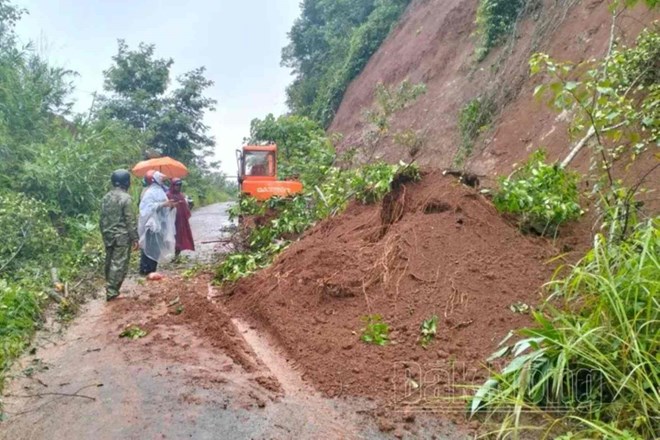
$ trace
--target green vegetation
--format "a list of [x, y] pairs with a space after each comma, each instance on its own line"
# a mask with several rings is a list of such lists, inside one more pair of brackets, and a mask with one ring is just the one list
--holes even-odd
[[139, 339], [147, 335], [147, 332], [138, 326], [136, 325], [128, 325], [119, 335], [120, 338], [126, 338], [132, 340]]
[[275, 256], [287, 247], [289, 243], [320, 220], [343, 211], [351, 199], [364, 203], [374, 203], [380, 200], [389, 192], [391, 182], [399, 172], [406, 174], [406, 181], [415, 181], [420, 179], [419, 169], [413, 165], [391, 165], [383, 163], [374, 163], [356, 169], [344, 170], [329, 166], [320, 179], [306, 186], [303, 194], [289, 198], [274, 198], [262, 204], [251, 198], [242, 198], [240, 202], [232, 208], [230, 213], [233, 218], [253, 215], [262, 216], [269, 212], [268, 222], [251, 230], [247, 239], [247, 250], [229, 255], [216, 269], [216, 282], [233, 282], [269, 265]]
[[31, 289], [25, 288], [15, 283], [11, 283], [1, 278], [0, 280], [0, 371], [4, 371], [14, 357], [18, 356], [26, 345], [35, 329], [41, 310], [40, 306], [42, 297]]
[[386, 37], [411, 0], [304, 0], [301, 4], [302, 12], [289, 33], [290, 43], [282, 52], [282, 64], [293, 69], [296, 76], [293, 83], [287, 88], [288, 104], [292, 112], [298, 115], [306, 116], [326, 127], [330, 122], [342, 99], [348, 85], [361, 71]]
[[[660, 38], [655, 25], [641, 34], [635, 47], [619, 47], [615, 44], [605, 58], [577, 64], [557, 62], [544, 54], [536, 54], [530, 62], [533, 74], [544, 73], [551, 79], [537, 88], [536, 95], [544, 97], [559, 111], [569, 111], [573, 117], [570, 133], [581, 136], [561, 164], [539, 166], [536, 173], [526, 177], [527, 185], [545, 174], [550, 182], [559, 182], [560, 189], [552, 192], [574, 197], [572, 178], [561, 175], [582, 147], [589, 147], [591, 160], [590, 178], [599, 214], [597, 224], [603, 232], [595, 236], [593, 249], [577, 264], [557, 271], [556, 277], [548, 286], [552, 295], [540, 311], [532, 311], [536, 326], [518, 330], [519, 341], [498, 351], [491, 359], [512, 355], [503, 369], [493, 375], [476, 393], [472, 402], [472, 413], [483, 410], [497, 418], [499, 436], [518, 436], [521, 431], [531, 431], [538, 435], [564, 439], [644, 439], [658, 437], [660, 410], [659, 380], [660, 306], [658, 295], [660, 284], [660, 233], [658, 216], [647, 218], [636, 198], [644, 192], [643, 184], [660, 166], [659, 157], [650, 153], [659, 144], [660, 130], [657, 64]], [[633, 164], [640, 169], [638, 181], [626, 186], [614, 176], [614, 166], [627, 167]], [[615, 31], [619, 9], [639, 2], [615, 2], [612, 6]], [[562, 219], [568, 212], [577, 212], [577, 207], [558, 210], [547, 218]], [[534, 413], [533, 426], [527, 426], [524, 413]], [[525, 188], [526, 184], [509, 182], [510, 189]], [[536, 203], [540, 208], [549, 197], [539, 197]], [[658, 2], [645, 2], [653, 8]], [[513, 199], [524, 199], [524, 192]]]
[[552, 235], [556, 233], [557, 227], [566, 222], [579, 218], [583, 212], [579, 203], [579, 193], [578, 188], [579, 174], [565, 170], [557, 164], [546, 164], [546, 154], [544, 150], [536, 150], [527, 161], [511, 175], [500, 179], [498, 189], [493, 200], [495, 207], [501, 212], [514, 214], [518, 216], [521, 228], [525, 230], [532, 230], [542, 235], [548, 234]]
[[361, 331], [360, 338], [364, 343], [382, 346], [386, 345], [389, 341], [389, 328], [388, 324], [384, 322], [382, 316], [378, 314], [373, 314], [362, 317], [362, 320], [365, 326]]
[[482, 60], [488, 55], [489, 51], [500, 43], [505, 36], [511, 33], [519, 16], [529, 0], [480, 0], [476, 16], [476, 24], [477, 28], [476, 32], [479, 42], [475, 52], [478, 61]]
[[[344, 169], [337, 166], [335, 151], [331, 141], [326, 135], [320, 124], [306, 117], [292, 115], [276, 117], [269, 115], [262, 119], [252, 120], [250, 136], [246, 141], [255, 144], [274, 142], [278, 144], [278, 175], [285, 177], [295, 177], [304, 184], [304, 193], [288, 198], [273, 198], [263, 203], [244, 196], [229, 212], [232, 219], [248, 216], [259, 216], [265, 218], [265, 222], [253, 228], [245, 240], [244, 247], [228, 257], [217, 267], [215, 280], [220, 283], [235, 281], [271, 264], [275, 256], [306, 230], [321, 220], [344, 210], [351, 199], [365, 204], [379, 202], [390, 191], [390, 185], [397, 173], [403, 173], [407, 182], [420, 180], [419, 168], [413, 165], [392, 165], [380, 162], [370, 163], [358, 168]], [[418, 86], [404, 85], [399, 88], [406, 92], [406, 96], [420, 94]], [[388, 111], [390, 115], [401, 106]]]
[[313, 184], [322, 178], [334, 161], [335, 153], [332, 144], [319, 124], [304, 116], [286, 115], [275, 118], [271, 113], [262, 120], [256, 118], [251, 122], [250, 135], [246, 142], [253, 144], [272, 142], [278, 145], [278, 178], [285, 178], [296, 177], [306, 186]]
[[369, 204], [374, 203], [382, 199], [390, 190], [390, 185], [396, 169], [390, 165], [382, 162], [369, 164], [359, 168], [353, 173], [349, 181], [349, 186], [356, 199], [364, 204]]
[[503, 347], [491, 360], [509, 353], [514, 357], [507, 366], [484, 385], [472, 403], [473, 413], [484, 403], [491, 410], [507, 414], [502, 426], [505, 432], [519, 425], [522, 412], [554, 407], [566, 410], [565, 414], [555, 421], [549, 413], [544, 414], [551, 421], [545, 429], [558, 429], [573, 433], [562, 438], [646, 439], [657, 437], [660, 412], [660, 394], [656, 385], [660, 382], [659, 358], [660, 304], [658, 296], [660, 285], [660, 223], [650, 221], [641, 225], [627, 241], [615, 243], [598, 234], [593, 249], [577, 264], [571, 268], [569, 274], [550, 283], [551, 299], [564, 300], [564, 307], [557, 308], [548, 302], [542, 312], [533, 312], [537, 326], [517, 331], [523, 338], [512, 346]]
[[641, 155], [660, 144], [660, 115], [657, 110], [660, 104], [657, 70], [660, 42], [660, 33], [656, 22], [652, 27], [641, 33], [635, 47], [616, 47], [602, 60], [592, 60], [578, 64], [557, 62], [545, 54], [536, 54], [530, 61], [532, 74], [547, 73], [552, 80], [537, 87], [535, 91], [536, 96], [545, 98], [558, 111], [569, 111], [574, 115], [569, 131], [574, 135], [584, 136], [562, 163], [562, 167], [568, 166], [579, 150], [580, 146], [588, 145], [591, 150], [590, 180], [594, 181], [593, 194], [597, 196], [597, 204], [601, 222], [609, 226], [620, 227], [619, 238], [625, 237], [635, 222], [639, 205], [635, 199], [636, 195], [644, 192], [643, 184], [660, 166], [657, 156], [638, 164], [642, 178], [628, 187], [619, 179], [615, 178], [612, 171], [615, 165], [628, 167]]
[[[219, 192], [230, 187], [218, 185], [225, 179], [211, 171], [211, 164], [205, 164], [205, 149], [213, 143], [201, 121], [211, 102], [202, 96], [208, 81], [204, 80], [199, 69], [183, 76], [173, 91], [167, 92], [170, 61], [153, 60], [153, 47], [143, 45], [133, 53], [122, 43], [111, 67], [106, 73], [106, 97], [98, 97], [92, 109], [84, 115], [72, 114], [72, 93], [76, 73], [50, 65], [30, 49], [17, 44], [14, 27], [24, 12], [6, 0], [0, 0], [0, 188], [0, 226], [5, 233], [0, 248], [0, 389], [3, 375], [10, 363], [28, 343], [39, 322], [48, 297], [58, 298], [60, 317], [67, 318], [86, 291], [94, 287], [91, 281], [102, 265], [104, 255], [98, 224], [99, 200], [109, 188], [109, 176], [116, 168], [129, 168], [142, 158], [142, 153], [158, 148], [185, 161], [192, 170], [186, 191], [206, 202], [226, 195]], [[53, 269], [60, 284], [54, 284]], [[63, 289], [69, 296], [63, 301]]]
[[123, 40], [119, 40], [117, 53], [110, 68], [104, 71], [106, 95], [98, 96], [94, 110], [97, 118], [104, 120], [117, 121], [135, 129], [142, 135], [142, 152], [145, 157], [162, 154], [180, 160], [188, 166], [190, 172], [184, 191], [193, 198], [198, 205], [225, 201], [236, 193], [236, 187], [227, 183], [224, 174], [212, 171], [218, 163], [207, 163], [215, 143], [203, 121], [204, 113], [214, 110], [215, 101], [204, 96], [205, 90], [214, 83], [204, 77], [205, 69], [201, 67], [185, 73], [176, 78], [177, 87], [171, 87], [170, 72], [174, 60], [154, 58], [155, 46], [142, 43], [132, 51]]
[[423, 321], [420, 327], [420, 344], [423, 348], [427, 348], [431, 341], [436, 337], [437, 331], [437, 326], [439, 318], [435, 315], [430, 318]]
[[488, 97], [480, 97], [469, 101], [460, 111], [458, 117], [458, 125], [461, 143], [454, 159], [454, 166], [459, 167], [463, 166], [466, 160], [471, 156], [474, 144], [479, 135], [489, 128], [496, 107]]
[[374, 91], [375, 99], [374, 106], [366, 112], [366, 120], [380, 131], [388, 132], [391, 118], [396, 112], [405, 108], [419, 97], [426, 92], [426, 88], [425, 84], [421, 83], [414, 84], [407, 80], [404, 80], [396, 86], [387, 87], [384, 83], [378, 83]]
[[422, 83], [413, 84], [409, 80], [404, 80], [396, 85], [387, 86], [382, 83], [377, 84], [374, 93], [375, 97], [373, 106], [365, 112], [364, 118], [367, 127], [363, 133], [361, 142], [357, 147], [362, 154], [364, 161], [371, 162], [376, 153], [378, 148], [390, 135], [394, 143], [407, 149], [410, 159], [414, 160], [421, 151], [425, 143], [425, 139], [420, 133], [410, 129], [401, 130], [392, 134], [390, 128], [395, 113], [406, 108], [426, 92], [426, 85]]

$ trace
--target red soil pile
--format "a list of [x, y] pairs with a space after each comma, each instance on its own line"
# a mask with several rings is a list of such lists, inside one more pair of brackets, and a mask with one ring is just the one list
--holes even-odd
[[[226, 304], [232, 314], [240, 315], [257, 327], [272, 334], [295, 363], [303, 369], [305, 378], [329, 395], [354, 395], [372, 397], [390, 397], [394, 386], [407, 380], [395, 366], [419, 364], [424, 372], [430, 368], [459, 368], [477, 371], [467, 382], [481, 381], [485, 376], [484, 362], [510, 330], [529, 324], [528, 315], [512, 312], [509, 307], [518, 301], [534, 307], [540, 300], [539, 287], [551, 277], [553, 267], [545, 262], [557, 252], [546, 240], [524, 236], [498, 214], [490, 202], [474, 190], [461, 185], [454, 179], [435, 171], [416, 184], [401, 183], [380, 205], [352, 205], [343, 215], [323, 221], [283, 253], [271, 267], [241, 281], [231, 288]], [[380, 314], [390, 327], [391, 343], [385, 346], [366, 345], [360, 339], [364, 315]], [[420, 323], [434, 315], [439, 317], [437, 336], [425, 350], [419, 345]]]

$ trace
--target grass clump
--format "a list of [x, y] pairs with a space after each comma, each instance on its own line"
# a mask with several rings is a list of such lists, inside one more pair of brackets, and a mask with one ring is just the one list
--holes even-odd
[[[35, 330], [40, 314], [40, 305], [42, 298], [32, 290], [20, 286], [16, 284], [11, 284], [5, 280], [0, 279], [0, 373], [6, 371], [12, 359], [19, 355], [29, 342], [31, 337]], [[2, 388], [2, 380], [0, 380], [0, 391]]]
[[434, 315], [431, 318], [424, 320], [420, 326], [420, 344], [423, 348], [427, 348], [430, 343], [436, 336], [437, 332], [438, 316]]
[[495, 109], [492, 100], [486, 97], [478, 97], [468, 102], [460, 111], [458, 117], [458, 125], [461, 143], [458, 151], [454, 159], [454, 166], [458, 167], [462, 166], [472, 153], [474, 143], [478, 136], [489, 128]]
[[562, 169], [558, 164], [547, 164], [545, 150], [537, 150], [530, 157], [518, 170], [508, 177], [500, 179], [499, 188], [493, 200], [495, 206], [500, 212], [513, 214], [518, 216], [521, 228], [528, 231], [533, 231], [542, 235], [555, 234], [559, 225], [572, 220], [579, 218], [583, 212], [579, 203], [579, 193], [578, 188], [579, 174]]
[[561, 409], [561, 416], [552, 416], [550, 412], [543, 412], [549, 419], [548, 432], [570, 432], [562, 439], [585, 438], [610, 439], [649, 439], [658, 437], [660, 414], [660, 361], [660, 234], [658, 218], [642, 224], [626, 241], [610, 241], [602, 235], [596, 235], [593, 249], [571, 269], [567, 276], [551, 282], [552, 300], [562, 300], [564, 305], [556, 308], [557, 301], [547, 302], [543, 312], [533, 312], [536, 325], [518, 332], [522, 339], [512, 346], [503, 348], [493, 358], [511, 353], [513, 357], [505, 368], [488, 380], [478, 392], [472, 403], [473, 414], [484, 404], [487, 410], [504, 414], [502, 432], [525, 430], [521, 423], [521, 414], [527, 411]]

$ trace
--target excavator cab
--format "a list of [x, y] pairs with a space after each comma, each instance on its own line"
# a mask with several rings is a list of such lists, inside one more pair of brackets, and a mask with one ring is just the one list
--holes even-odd
[[238, 174], [238, 181], [241, 193], [263, 201], [275, 196], [284, 197], [302, 192], [302, 183], [295, 181], [278, 181], [277, 176], [277, 147], [274, 143], [270, 145], [252, 146], [246, 146], [241, 150], [236, 150]]
[[243, 151], [237, 150], [239, 184], [246, 180], [276, 180], [276, 146], [270, 145], [268, 146], [247, 146], [243, 148]]

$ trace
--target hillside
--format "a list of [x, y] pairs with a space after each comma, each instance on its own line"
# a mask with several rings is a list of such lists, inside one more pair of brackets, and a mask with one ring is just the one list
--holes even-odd
[[[493, 51], [481, 63], [475, 60], [475, 18], [478, 0], [417, 0], [412, 2], [398, 24], [361, 73], [350, 85], [330, 127], [330, 131], [344, 134], [338, 149], [345, 151], [358, 143], [364, 129], [363, 111], [372, 104], [374, 87], [376, 83], [396, 84], [405, 79], [426, 84], [427, 93], [397, 115], [391, 129], [413, 128], [425, 134], [426, 146], [418, 162], [435, 167], [450, 166], [460, 144], [458, 125], [459, 111], [472, 99], [485, 96], [494, 101], [497, 108], [490, 126], [475, 143], [474, 150], [466, 165], [475, 172], [489, 176], [510, 171], [513, 164], [528, 156], [533, 147], [545, 146], [551, 159], [564, 158], [569, 149], [566, 120], [532, 97], [533, 90], [541, 79], [529, 77], [529, 58], [532, 53], [542, 51], [558, 59], [578, 62], [606, 54], [609, 44], [612, 20], [606, 0], [577, 1], [573, 0], [546, 1], [526, 13], [515, 29], [515, 36]], [[616, 34], [626, 42], [632, 42], [644, 27], [659, 17], [657, 10], [650, 12], [644, 5], [620, 14], [616, 22]], [[379, 157], [392, 161], [405, 158], [405, 151], [390, 141], [380, 144]], [[583, 153], [573, 164], [584, 171], [587, 164], [587, 154]]]

